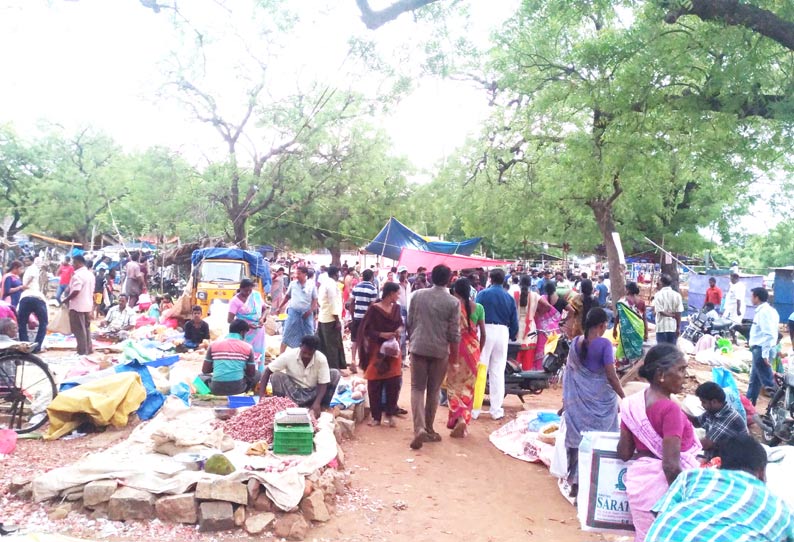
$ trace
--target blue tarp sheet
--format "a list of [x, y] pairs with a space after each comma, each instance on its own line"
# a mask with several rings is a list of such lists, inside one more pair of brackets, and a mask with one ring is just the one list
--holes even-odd
[[481, 240], [481, 237], [469, 239], [459, 242], [428, 241], [392, 217], [371, 243], [366, 246], [365, 250], [370, 253], [384, 256], [394, 260], [399, 260], [401, 252], [404, 247], [420, 250], [446, 254], [471, 255]]
[[243, 260], [249, 264], [250, 272], [261, 280], [266, 293], [270, 293], [272, 280], [269, 265], [260, 253], [236, 248], [214, 248], [204, 248], [193, 251], [191, 258], [191, 262], [194, 267], [198, 266], [202, 260], [224, 259]]

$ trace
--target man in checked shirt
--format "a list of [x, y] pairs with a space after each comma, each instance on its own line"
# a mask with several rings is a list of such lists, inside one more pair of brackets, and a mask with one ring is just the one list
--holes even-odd
[[727, 402], [725, 393], [721, 387], [714, 382], [707, 382], [702, 384], [696, 389], [695, 394], [700, 400], [705, 412], [697, 417], [689, 417], [695, 427], [702, 427], [707, 433], [701, 441], [706, 457], [710, 459], [718, 455], [720, 445], [740, 435], [748, 435], [746, 419]]

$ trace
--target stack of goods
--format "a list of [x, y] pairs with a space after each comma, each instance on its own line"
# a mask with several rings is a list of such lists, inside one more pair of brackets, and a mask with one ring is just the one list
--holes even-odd
[[282, 454], [309, 455], [313, 453], [313, 444], [314, 430], [307, 408], [290, 408], [277, 414], [275, 420], [273, 448], [275, 453]]

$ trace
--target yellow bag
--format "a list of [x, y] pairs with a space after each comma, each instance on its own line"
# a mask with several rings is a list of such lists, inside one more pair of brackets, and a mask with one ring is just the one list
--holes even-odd
[[487, 373], [488, 365], [480, 363], [477, 367], [477, 375], [475, 383], [473, 404], [472, 408], [475, 410], [481, 410], [484, 398], [487, 379]]

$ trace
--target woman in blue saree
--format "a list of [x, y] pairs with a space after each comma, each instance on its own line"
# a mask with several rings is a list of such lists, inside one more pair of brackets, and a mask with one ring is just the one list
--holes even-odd
[[255, 361], [258, 371], [263, 369], [265, 354], [265, 340], [264, 321], [266, 317], [264, 309], [265, 305], [260, 293], [254, 289], [255, 283], [249, 279], [242, 279], [237, 293], [231, 300], [229, 306], [228, 320], [229, 324], [236, 319], [241, 319], [247, 322], [250, 328], [243, 339], [253, 346]]

